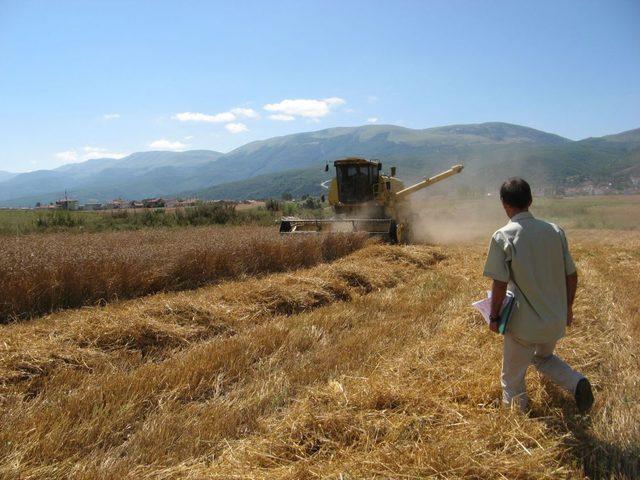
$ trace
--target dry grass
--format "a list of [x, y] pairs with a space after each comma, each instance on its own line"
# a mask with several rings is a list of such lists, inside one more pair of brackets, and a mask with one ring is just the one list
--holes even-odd
[[[506, 217], [499, 199], [494, 196], [471, 200], [456, 200], [440, 197], [419, 197], [412, 200], [414, 209], [419, 215], [415, 228], [417, 236], [424, 241], [436, 242], [485, 241], [498, 226], [506, 224]], [[598, 196], [555, 198], [534, 197], [531, 209], [533, 214], [537, 217], [556, 223], [566, 229], [591, 229], [596, 232], [604, 230], [633, 231], [640, 231], [640, 195], [617, 195], [615, 196]]]
[[578, 294], [575, 325], [560, 347], [560, 354], [589, 376], [596, 387], [597, 401], [591, 416], [578, 417], [569, 398], [531, 373], [528, 383], [533, 411], [527, 416], [498, 407], [501, 341], [484, 327], [469, 305], [487, 286], [479, 274], [485, 245], [438, 247], [370, 246], [335, 262], [293, 272], [224, 283], [190, 292], [166, 293], [107, 306], [62, 312], [29, 322], [2, 326], [0, 385], [0, 476], [7, 478], [156, 478], [550, 478], [638, 478], [640, 450], [640, 365], [638, 361], [640, 234], [601, 234], [602, 243], [591, 235], [571, 236], [582, 281]]
[[161, 291], [187, 289], [226, 279], [305, 267], [344, 256], [365, 244], [365, 237], [359, 235], [323, 237], [283, 238], [272, 228], [250, 227], [233, 227], [221, 228], [210, 227], [174, 230], [157, 230], [80, 234], [54, 234], [5, 237], [0, 248], [0, 322], [53, 311], [59, 309], [106, 302], [116, 299], [132, 298]]

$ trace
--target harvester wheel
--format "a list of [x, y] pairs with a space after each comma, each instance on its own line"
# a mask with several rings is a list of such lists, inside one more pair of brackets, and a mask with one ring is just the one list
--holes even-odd
[[410, 224], [406, 223], [408, 224], [404, 224], [402, 237], [400, 241], [401, 243], [405, 244], [409, 244], [413, 243], [414, 240], [413, 235], [413, 230]]
[[392, 222], [389, 235], [391, 243], [396, 244], [410, 244], [412, 241], [412, 232], [410, 224], [404, 223], [400, 223]]
[[282, 220], [280, 224], [279, 232], [282, 233], [288, 233], [292, 231], [293, 230], [291, 222], [286, 220]]
[[393, 219], [390, 223], [389, 232], [389, 240], [392, 244], [396, 244], [399, 243], [399, 230], [398, 225]]

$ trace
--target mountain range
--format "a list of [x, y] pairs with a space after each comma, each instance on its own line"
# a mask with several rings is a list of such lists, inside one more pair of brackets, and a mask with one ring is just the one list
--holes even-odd
[[392, 165], [399, 167], [399, 176], [408, 181], [432, 174], [458, 163], [465, 164], [465, 172], [447, 184], [454, 186], [466, 185], [494, 191], [499, 179], [517, 175], [525, 177], [538, 187], [566, 187], [590, 184], [611, 184], [621, 189], [631, 185], [631, 177], [640, 177], [640, 129], [606, 136], [575, 141], [528, 127], [505, 123], [491, 123], [456, 125], [424, 129], [412, 129], [391, 125], [371, 125], [355, 127], [341, 127], [289, 135], [249, 143], [225, 154], [207, 150], [176, 152], [155, 151], [135, 153], [120, 159], [105, 158], [64, 165], [52, 170], [41, 170], [18, 174], [0, 171], [0, 206], [31, 206], [37, 202], [47, 203], [63, 196], [65, 191], [82, 202], [110, 200], [119, 197], [130, 199], [159, 196], [198, 196], [202, 198], [246, 199], [279, 196], [286, 191], [296, 195], [321, 193], [320, 183], [331, 176], [323, 170], [325, 163], [346, 156], [360, 156], [382, 160], [385, 168]]
[[7, 180], [16, 176], [17, 175], [19, 174], [15, 173], [9, 172], [4, 171], [0, 171], [0, 182]]

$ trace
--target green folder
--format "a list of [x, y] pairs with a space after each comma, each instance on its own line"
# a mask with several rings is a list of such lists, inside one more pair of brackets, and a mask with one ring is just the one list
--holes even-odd
[[515, 296], [513, 292], [507, 290], [506, 294], [507, 298], [507, 302], [503, 308], [500, 314], [500, 322], [498, 326], [498, 330], [500, 334], [504, 335], [506, 330], [507, 325], [513, 310], [514, 300], [515, 302]]

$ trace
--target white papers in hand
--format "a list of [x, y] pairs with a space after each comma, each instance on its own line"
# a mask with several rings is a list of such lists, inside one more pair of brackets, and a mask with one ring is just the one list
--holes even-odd
[[[491, 291], [487, 291], [487, 298], [477, 301], [472, 303], [472, 306], [478, 310], [481, 314], [487, 324], [490, 324], [491, 302]], [[509, 296], [505, 296], [505, 298], [501, 307], [501, 312], [509, 300]]]

